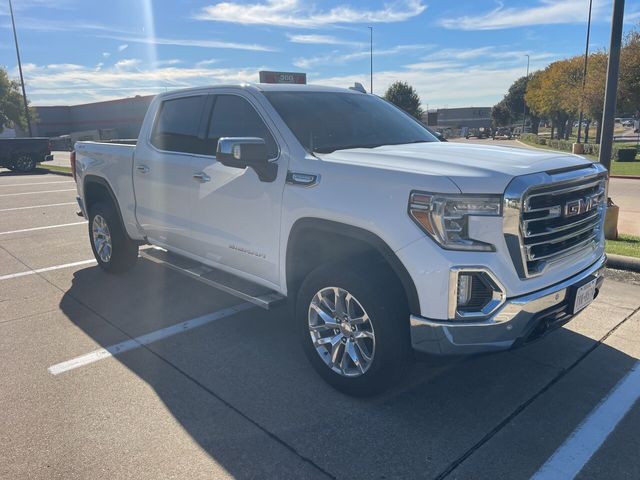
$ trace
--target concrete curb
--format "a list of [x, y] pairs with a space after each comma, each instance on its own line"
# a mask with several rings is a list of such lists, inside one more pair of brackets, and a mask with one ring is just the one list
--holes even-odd
[[615, 269], [631, 271], [636, 272], [640, 272], [640, 258], [631, 257], [627, 256], [611, 254], [607, 254], [607, 267]]
[[68, 172], [63, 171], [59, 170], [54, 170], [46, 168], [46, 166], [38, 166], [37, 169], [42, 171], [46, 171], [47, 173], [52, 174], [58, 175], [67, 176], [71, 177], [73, 175], [70, 171]]
[[632, 175], [609, 175], [609, 178], [628, 179], [640, 180], [640, 176]]

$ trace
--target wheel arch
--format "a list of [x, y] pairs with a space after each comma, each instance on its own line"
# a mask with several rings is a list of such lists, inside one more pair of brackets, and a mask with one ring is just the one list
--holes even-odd
[[127, 232], [123, 219], [119, 203], [108, 181], [102, 177], [95, 175], [86, 175], [83, 180], [83, 192], [84, 206], [88, 217], [91, 205], [100, 201], [109, 201], [114, 207], [120, 223], [123, 232]]
[[[291, 228], [287, 242], [285, 267], [287, 290], [290, 296], [295, 292], [308, 272], [329, 258], [338, 260], [354, 255], [362, 255], [373, 254], [379, 256], [390, 268], [397, 278], [404, 292], [410, 313], [415, 314], [420, 314], [419, 299], [415, 285], [405, 266], [386, 242], [377, 235], [365, 229], [342, 223], [324, 219], [311, 217], [297, 219]], [[309, 262], [308, 258], [309, 249], [321, 244], [317, 237], [320, 232], [327, 239], [341, 242], [339, 248], [332, 248], [313, 253], [313, 260]]]

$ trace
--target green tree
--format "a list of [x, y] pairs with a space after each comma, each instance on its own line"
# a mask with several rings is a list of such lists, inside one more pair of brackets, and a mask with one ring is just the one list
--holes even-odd
[[405, 82], [398, 81], [390, 85], [385, 94], [384, 98], [419, 120], [421, 119], [423, 112], [420, 99], [414, 88]]
[[[10, 80], [6, 68], [0, 67], [0, 133], [4, 128], [4, 126], [14, 124], [23, 129], [27, 127], [26, 117], [24, 109], [24, 105], [19, 82], [14, 80]], [[34, 113], [30, 108], [31, 118], [35, 118]]]
[[491, 114], [492, 120], [494, 127], [505, 126], [509, 125], [512, 120], [512, 113], [508, 106], [506, 101], [504, 99], [492, 107]]
[[622, 111], [631, 113], [640, 110], [640, 24], [635, 28], [629, 32], [625, 39], [621, 54], [618, 96], [618, 103]]

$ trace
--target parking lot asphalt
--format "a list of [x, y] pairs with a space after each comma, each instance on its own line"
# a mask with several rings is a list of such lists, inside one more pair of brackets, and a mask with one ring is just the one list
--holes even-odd
[[84, 219], [77, 216], [71, 177], [55, 175], [14, 175], [0, 169], [0, 358], [3, 368], [0, 385], [0, 478], [297, 478], [360, 478], [364, 479], [429, 478], [485, 479], [572, 478], [568, 458], [581, 460], [578, 478], [639, 478], [640, 418], [638, 360], [640, 356], [640, 276], [611, 271], [597, 300], [564, 327], [534, 344], [514, 351], [447, 362], [420, 362], [411, 367], [394, 390], [370, 399], [354, 399], [333, 391], [312, 371], [296, 341], [286, 307], [266, 312], [142, 258], [129, 273], [115, 276], [102, 273], [93, 260]]

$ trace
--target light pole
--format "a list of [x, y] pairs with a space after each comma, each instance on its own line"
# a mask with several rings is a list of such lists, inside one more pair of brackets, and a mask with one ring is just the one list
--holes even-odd
[[22, 69], [17, 36], [12, 5], [11, 0], [9, 0], [9, 4], [12, 23], [14, 39], [15, 43], [18, 65], [21, 84], [24, 105], [27, 123], [29, 135], [29, 137], [32, 137], [32, 131], [31, 122], [25, 88]]
[[585, 90], [587, 71], [589, 49], [590, 29], [592, 10], [592, 4], [593, 0], [590, 0], [589, 3], [588, 22], [586, 40], [585, 52], [583, 69], [582, 88], [579, 117], [579, 122], [577, 136], [577, 143], [581, 143], [581, 138], [583, 118], [584, 88]]
[[373, 39], [373, 27], [369, 25], [370, 35], [370, 93], [373, 93]]
[[[524, 92], [523, 95], [523, 113], [522, 130], [521, 134], [525, 133], [526, 111], [526, 103], [524, 99]], [[524, 56], [528, 57], [527, 58], [526, 81], [525, 79], [525, 94], [526, 92], [526, 87], [528, 83], [529, 71], [530, 59], [530, 55], [528, 54]]]
[[614, 122], [618, 81], [619, 66], [622, 38], [624, 7], [624, 0], [614, 0], [613, 8], [611, 34], [605, 93], [604, 109], [601, 121], [602, 123], [599, 156], [599, 162], [609, 170], [611, 165], [611, 158], [613, 138]]

